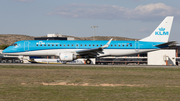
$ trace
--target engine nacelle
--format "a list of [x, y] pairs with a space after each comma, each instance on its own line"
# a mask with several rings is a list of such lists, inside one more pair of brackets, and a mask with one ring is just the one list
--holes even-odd
[[72, 61], [77, 58], [76, 55], [72, 54], [74, 53], [68, 52], [63, 52], [58, 54], [60, 55], [59, 56], [60, 60], [65, 61]]

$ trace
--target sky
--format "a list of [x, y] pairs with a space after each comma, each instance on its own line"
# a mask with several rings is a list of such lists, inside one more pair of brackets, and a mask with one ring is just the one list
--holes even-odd
[[63, 35], [67, 35], [81, 37], [89, 37], [93, 36], [93, 28], [90, 26], [98, 26], [98, 28], [95, 28], [95, 36], [115, 36], [133, 38], [137, 39], [141, 39], [150, 35], [163, 20], [167, 16], [175, 16], [172, 28], [170, 37], [169, 41], [176, 41], [180, 44], [180, 27], [179, 29], [180, 23], [180, 0], [0, 0], [0, 34], [16, 34], [34, 36], [44, 36], [50, 34], [58, 33]]

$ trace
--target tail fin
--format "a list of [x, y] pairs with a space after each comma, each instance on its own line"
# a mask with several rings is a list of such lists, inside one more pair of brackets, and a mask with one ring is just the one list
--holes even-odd
[[161, 23], [150, 36], [147, 37], [140, 40], [138, 41], [142, 41], [155, 42], [168, 42], [168, 41], [170, 34], [172, 24], [174, 16], [173, 18], [173, 16], [169, 16], [165, 18]]

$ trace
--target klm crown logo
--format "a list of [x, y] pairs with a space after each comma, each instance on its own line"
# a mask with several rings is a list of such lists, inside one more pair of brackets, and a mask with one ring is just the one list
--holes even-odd
[[158, 31], [157, 32], [156, 30], [155, 35], [169, 35], [169, 32], [164, 30], [166, 29], [162, 27], [158, 29], [160, 30]]
[[159, 28], [159, 31], [165, 31], [165, 28], [161, 28], [163, 27]]

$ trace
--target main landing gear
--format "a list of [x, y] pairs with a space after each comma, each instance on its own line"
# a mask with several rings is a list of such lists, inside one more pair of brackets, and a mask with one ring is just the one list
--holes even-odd
[[86, 62], [86, 64], [91, 64], [91, 60], [89, 59], [87, 59]]

